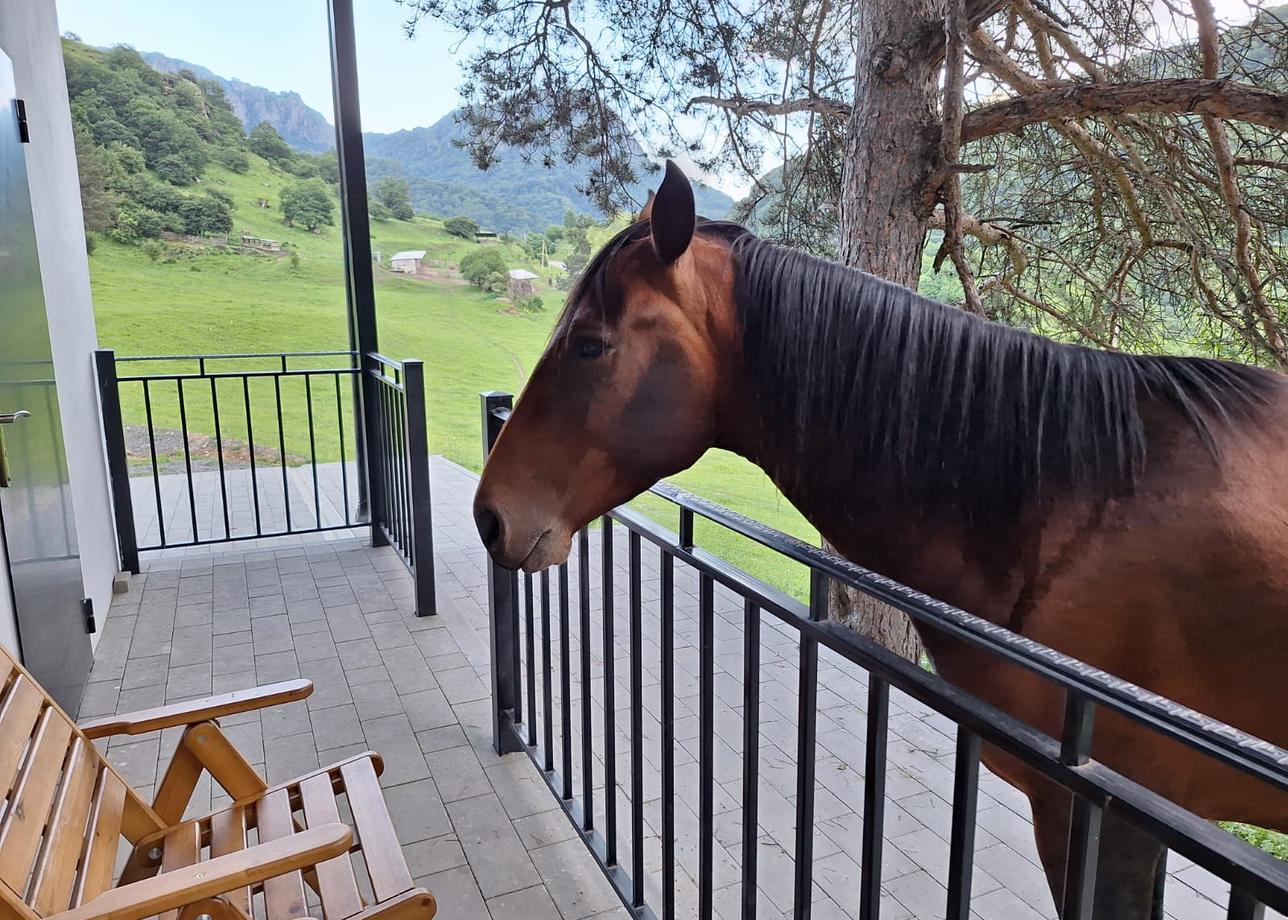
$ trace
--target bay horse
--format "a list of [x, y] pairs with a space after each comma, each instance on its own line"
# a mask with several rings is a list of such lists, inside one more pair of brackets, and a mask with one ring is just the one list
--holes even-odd
[[[473, 511], [482, 540], [498, 564], [532, 573], [567, 560], [575, 531], [716, 447], [737, 453], [764, 469], [791, 503], [848, 559], [1279, 745], [1288, 745], [1288, 461], [1288, 378], [1257, 368], [1198, 358], [1131, 356], [1060, 343], [946, 307], [872, 276], [762, 241], [737, 224], [696, 218], [692, 189], [680, 169], [672, 165], [642, 218], [615, 236], [588, 264], [485, 467]], [[1093, 757], [1202, 816], [1288, 830], [1288, 796], [1106, 711], [1096, 724]], [[941, 676], [1056, 738], [1060, 733], [1064, 692], [1036, 675], [924, 628], [924, 642]], [[1155, 885], [1163, 847], [1108, 813], [1104, 818], [1095, 917], [1142, 920], [1158, 909]], [[1037, 846], [1056, 904], [1061, 902], [1071, 798], [1062, 789], [998, 750], [985, 748], [985, 764], [1029, 796]]]

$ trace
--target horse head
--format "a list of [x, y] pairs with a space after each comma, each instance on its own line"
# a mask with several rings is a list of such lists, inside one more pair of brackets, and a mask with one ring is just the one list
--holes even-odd
[[646, 490], [657, 480], [691, 466], [714, 442], [716, 407], [723, 381], [720, 358], [732, 337], [732, 276], [727, 245], [694, 233], [697, 222], [692, 187], [678, 167], [668, 161], [664, 180], [636, 221], [598, 252], [573, 290], [550, 340], [489, 456], [475, 499], [474, 515], [482, 540], [498, 564], [531, 572], [564, 562], [569, 554], [572, 535], [595, 518]]

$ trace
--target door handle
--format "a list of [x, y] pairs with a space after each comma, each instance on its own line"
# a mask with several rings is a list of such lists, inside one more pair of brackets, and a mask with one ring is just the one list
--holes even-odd
[[18, 421], [31, 417], [31, 413], [26, 410], [16, 410], [15, 412], [9, 413], [0, 413], [0, 424], [12, 424]]

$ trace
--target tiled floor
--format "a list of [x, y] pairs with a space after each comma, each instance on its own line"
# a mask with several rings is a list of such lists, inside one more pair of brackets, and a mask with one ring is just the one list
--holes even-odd
[[[382, 778], [413, 875], [435, 893], [445, 917], [532, 920], [627, 916], [525, 754], [498, 757], [491, 751], [485, 568], [468, 510], [475, 480], [465, 471], [436, 457], [433, 468], [439, 616], [419, 619], [410, 615], [411, 582], [393, 550], [367, 548], [359, 532], [150, 554], [108, 616], [79, 714], [100, 715], [298, 676], [310, 677], [317, 689], [307, 701], [226, 720], [229, 735], [275, 782], [368, 748], [382, 752], [388, 768]], [[952, 724], [898, 693], [892, 701], [883, 918], [942, 917], [952, 775]], [[857, 907], [865, 681], [855, 669], [825, 654], [820, 662], [814, 917], [854, 917]], [[795, 783], [796, 637], [765, 619], [762, 630], [759, 869], [759, 917], [791, 915]], [[725, 920], [740, 916], [742, 606], [734, 597], [716, 594], [716, 911]], [[1033, 847], [1026, 803], [1007, 786], [986, 775], [981, 787], [974, 908], [978, 917], [1002, 920], [1055, 917]], [[677, 888], [679, 917], [695, 916], [697, 852], [696, 584], [677, 571], [676, 631]], [[644, 732], [647, 896], [657, 910], [660, 887], [659, 686], [656, 667], [645, 667]], [[1222, 884], [1173, 854], [1167, 912], [1178, 920], [1224, 916]], [[136, 785], [150, 788], [175, 741], [163, 736], [113, 740], [107, 754]], [[618, 782], [629, 776], [627, 653], [624, 598], [614, 604]], [[592, 598], [592, 710], [595, 783], [603, 783], [602, 602]], [[647, 553], [644, 580], [646, 661], [658, 660], [657, 565]], [[574, 560], [570, 660], [580, 654]], [[217, 807], [222, 797], [203, 786], [192, 809]], [[581, 687], [575, 676], [570, 685], [574, 727], [578, 722]], [[599, 585], [597, 533], [591, 553], [591, 585]], [[618, 810], [624, 830], [630, 802], [619, 787]], [[627, 557], [618, 527], [617, 568]], [[602, 827], [603, 788], [594, 793]], [[573, 762], [580, 764], [580, 738], [574, 738]]]

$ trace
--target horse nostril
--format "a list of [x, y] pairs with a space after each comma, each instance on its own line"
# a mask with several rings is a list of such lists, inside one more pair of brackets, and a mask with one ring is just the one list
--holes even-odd
[[500, 545], [503, 533], [503, 524], [498, 515], [489, 507], [482, 505], [475, 508], [475, 520], [478, 531], [484, 545], [491, 552]]

